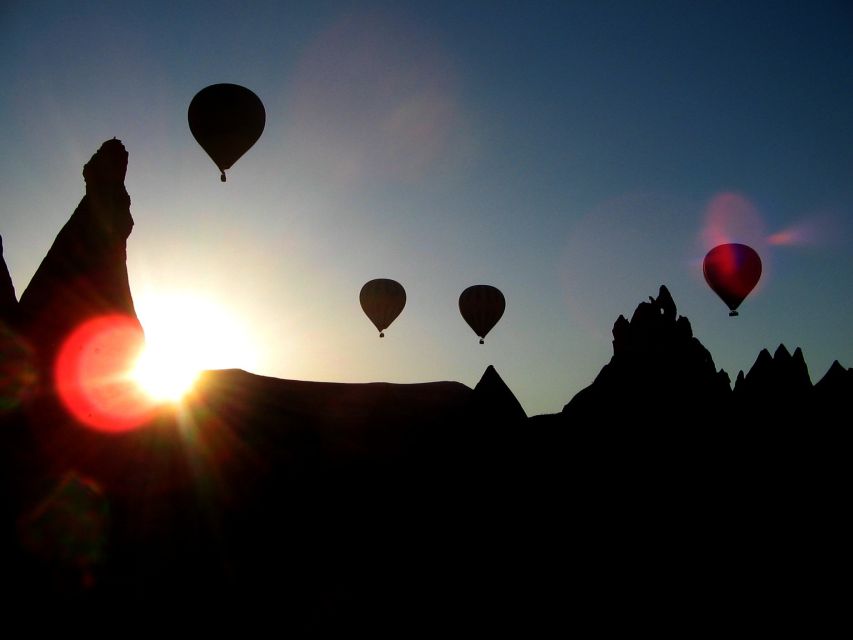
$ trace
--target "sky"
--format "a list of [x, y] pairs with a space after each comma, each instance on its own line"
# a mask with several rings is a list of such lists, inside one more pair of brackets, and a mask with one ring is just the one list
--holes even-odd
[[[853, 6], [848, 2], [568, 2], [207, 2], [1, 2], [0, 7], [0, 229], [8, 266], [19, 296], [84, 192], [81, 169], [103, 141], [117, 136], [130, 152], [126, 183], [136, 224], [128, 242], [128, 273], [136, 306], [147, 335], [158, 322], [202, 337], [207, 367], [237, 367], [280, 378], [345, 382], [458, 380], [472, 387], [492, 363], [530, 415], [558, 412], [612, 357], [612, 323], [666, 284], [697, 336], [732, 379], [766, 348], [801, 346], [815, 382], [835, 360], [853, 367]], [[187, 107], [198, 90], [221, 81], [247, 86], [264, 101], [267, 117], [263, 136], [219, 182], [219, 172], [188, 130]], [[735, 319], [703, 280], [704, 253], [720, 242], [746, 242], [761, 254], [764, 274]], [[497, 285], [507, 298], [506, 313], [482, 346], [458, 313], [458, 296], [473, 283]], [[407, 289], [407, 306], [381, 340], [358, 304], [359, 289], [372, 278], [394, 278]]]

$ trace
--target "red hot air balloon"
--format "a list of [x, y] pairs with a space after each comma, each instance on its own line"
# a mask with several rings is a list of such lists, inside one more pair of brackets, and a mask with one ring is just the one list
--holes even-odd
[[474, 285], [464, 290], [459, 299], [459, 309], [464, 319], [480, 339], [480, 344], [484, 344], [484, 338], [497, 323], [503, 315], [505, 308], [505, 298], [499, 289], [489, 285]]
[[716, 246], [706, 255], [703, 264], [703, 272], [706, 281], [711, 288], [725, 303], [731, 309], [729, 316], [737, 316], [737, 308], [759, 281], [762, 270], [762, 264], [759, 256], [755, 250], [745, 244], [729, 243]]
[[361, 289], [359, 298], [362, 309], [380, 332], [379, 337], [384, 337], [384, 330], [401, 314], [406, 302], [406, 294], [404, 288], [396, 281], [389, 279], [375, 279], [366, 283]]
[[258, 140], [264, 129], [265, 123], [265, 110], [262, 102], [252, 91], [239, 85], [223, 83], [211, 85], [199, 91], [191, 101], [188, 111], [188, 120], [191, 132], [195, 138], [221, 171], [221, 181], [226, 182], [225, 170], [229, 169]]

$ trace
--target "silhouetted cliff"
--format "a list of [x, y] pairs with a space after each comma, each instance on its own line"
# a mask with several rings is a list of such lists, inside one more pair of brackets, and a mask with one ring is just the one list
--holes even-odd
[[723, 370], [717, 371], [710, 353], [693, 335], [689, 319], [677, 315], [675, 303], [666, 287], [661, 285], [658, 297], [642, 303], [636, 309], [630, 321], [620, 315], [613, 327], [613, 355], [590, 386], [581, 391], [564, 407], [562, 415], [565, 420], [589, 428], [598, 425], [609, 429], [613, 421], [629, 421], [639, 426], [640, 421], [647, 419], [657, 427], [705, 423], [726, 415], [730, 400], [729, 377]]
[[130, 198], [124, 186], [128, 155], [120, 141], [114, 139], [105, 142], [84, 167], [83, 174], [86, 185], [86, 192], [70, 219], [62, 229], [22, 295], [18, 307], [21, 332], [37, 350], [45, 369], [49, 370], [59, 347], [71, 331], [87, 319], [106, 313], [120, 313], [136, 318], [126, 270], [126, 242], [134, 224], [130, 211]]

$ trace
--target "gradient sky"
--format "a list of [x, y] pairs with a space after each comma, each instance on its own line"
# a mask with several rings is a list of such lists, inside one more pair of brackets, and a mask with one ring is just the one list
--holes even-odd
[[[82, 166], [104, 140], [117, 136], [131, 153], [126, 183], [136, 224], [128, 244], [128, 275], [143, 326], [159, 299], [198, 297], [226, 311], [218, 366], [233, 366], [276, 377], [316, 380], [418, 382], [454, 379], [474, 386], [487, 365], [493, 363], [530, 415], [556, 412], [610, 360], [612, 323], [665, 283], [697, 336], [732, 377], [751, 366], [761, 348], [802, 347], [815, 382], [834, 360], [853, 367], [853, 233], [853, 6], [848, 2], [457, 2], [413, 2], [224, 2], [3, 2], [0, 6], [0, 134], [5, 146], [0, 162], [0, 227], [7, 262], [19, 296], [83, 193]], [[197, 90], [222, 81], [250, 87], [264, 101], [268, 119], [263, 136], [220, 183], [217, 169], [188, 132], [186, 109]], [[717, 241], [743, 241], [760, 251], [765, 274], [736, 319], [703, 281], [700, 260]], [[365, 280], [392, 277], [408, 290], [407, 307], [381, 341], [358, 305], [358, 293]], [[482, 346], [458, 314], [458, 293], [478, 282], [498, 286], [507, 298], [507, 312]]]

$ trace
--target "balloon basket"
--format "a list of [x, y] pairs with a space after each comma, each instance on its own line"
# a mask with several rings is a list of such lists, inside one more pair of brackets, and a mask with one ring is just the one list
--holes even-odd
[[737, 311], [733, 310], [729, 313], [730, 318], [731, 317], [735, 317], [739, 315]]

